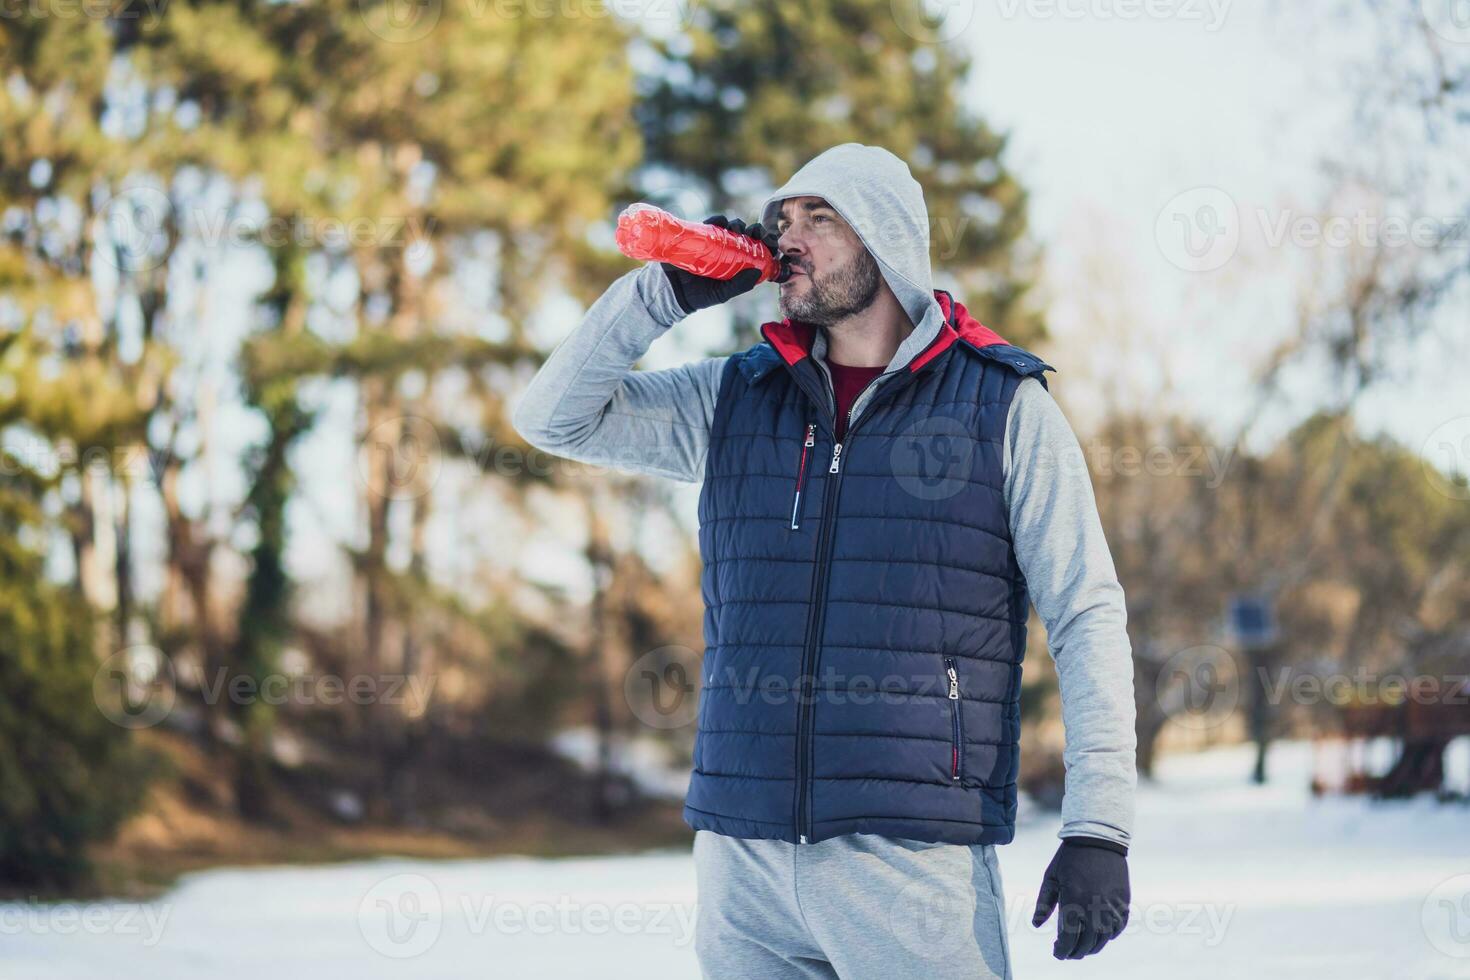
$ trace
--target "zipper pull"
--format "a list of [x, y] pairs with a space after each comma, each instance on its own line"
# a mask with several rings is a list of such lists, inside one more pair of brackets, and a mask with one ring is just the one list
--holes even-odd
[[807, 425], [805, 440], [799, 462], [794, 495], [790, 526], [790, 530], [797, 530], [799, 526], [800, 504], [803, 491], [809, 450], [814, 445], [816, 424], [814, 422]]
[[838, 474], [840, 458], [843, 446], [842, 443], [839, 442], [834, 444], [833, 454], [829, 470], [829, 474]]
[[948, 695], [948, 699], [959, 700], [957, 673], [955, 667], [951, 666], [946, 668], [950, 683]]

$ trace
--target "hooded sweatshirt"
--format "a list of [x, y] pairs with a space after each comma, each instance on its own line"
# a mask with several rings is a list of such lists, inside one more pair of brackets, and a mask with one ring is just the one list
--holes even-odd
[[921, 185], [913, 178], [906, 163], [884, 148], [847, 142], [831, 148], [807, 163], [763, 203], [761, 222], [766, 229], [776, 228], [782, 200], [810, 195], [824, 198], [857, 234], [916, 329], [896, 351], [888, 366], [879, 372], [857, 367], [834, 369], [826, 355], [827, 338], [824, 330], [814, 339], [813, 352], [831, 382], [837, 405], [837, 437], [844, 435], [846, 410], [852, 406], [853, 396], [879, 374], [902, 369], [918, 353], [928, 347], [937, 334], [944, 317], [934, 296], [929, 256], [930, 232]]
[[[1101, 527], [1084, 455], [1071, 428], [1041, 381], [1023, 379], [1010, 405], [1002, 453], [1005, 499], [1016, 558], [1048, 637], [1049, 652], [1056, 663], [1065, 731], [1065, 788], [1059, 837], [1090, 836], [1130, 844], [1136, 788], [1133, 673], [1124, 599]], [[617, 279], [548, 357], [517, 405], [511, 423], [529, 444], [548, 453], [593, 465], [701, 483], [716, 399], [728, 357], [709, 357], [659, 371], [633, 369], [652, 342], [685, 316], [659, 263], [651, 262]], [[801, 167], [762, 207], [761, 222], [772, 228], [782, 200], [797, 196], [821, 196], [855, 229], [913, 324], [884, 371], [901, 371], [930, 347], [945, 326], [945, 315], [933, 293], [928, 220], [921, 189], [902, 160], [881, 147], [850, 143], [831, 148]], [[813, 360], [827, 376], [825, 331], [815, 328], [810, 339]]]
[[[809, 196], [823, 197], [859, 235], [913, 324], [938, 326], [930, 317], [942, 314], [935, 299], [929, 258], [930, 232], [922, 189], [903, 160], [883, 148], [848, 142], [827, 150], [804, 165], [763, 203], [761, 220], [764, 228], [775, 229], [782, 201], [792, 197]], [[894, 354], [896, 360], [904, 353], [902, 348]]]

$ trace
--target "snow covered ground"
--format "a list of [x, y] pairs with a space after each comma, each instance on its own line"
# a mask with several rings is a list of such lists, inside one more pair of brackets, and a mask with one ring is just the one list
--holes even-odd
[[[1273, 750], [1268, 787], [1248, 786], [1249, 750], [1231, 749], [1165, 759], [1157, 784], [1142, 788], [1132, 865], [1134, 902], [1129, 929], [1096, 958], [1059, 965], [1048, 956], [1052, 925], [1033, 931], [1028, 922], [1040, 876], [1055, 847], [1056, 818], [1032, 818], [1000, 852], [1017, 977], [1256, 979], [1323, 977], [1386, 980], [1470, 979], [1470, 809], [1419, 800], [1388, 805], [1343, 798], [1314, 800], [1306, 793], [1309, 747], [1287, 744]], [[695, 876], [686, 851], [591, 859], [503, 859], [469, 862], [384, 861], [325, 867], [211, 871], [190, 876], [157, 904], [0, 905], [0, 978], [23, 980], [185, 980], [375, 980], [379, 978], [698, 978], [693, 946]]]

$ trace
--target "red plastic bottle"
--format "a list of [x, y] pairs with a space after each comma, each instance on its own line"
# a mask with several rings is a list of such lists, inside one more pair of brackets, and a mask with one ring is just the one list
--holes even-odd
[[711, 225], [684, 220], [650, 204], [634, 203], [625, 208], [618, 218], [615, 240], [622, 253], [635, 260], [667, 262], [693, 274], [721, 280], [729, 280], [745, 269], [754, 268], [761, 270], [760, 282], [781, 278], [781, 262], [761, 243], [747, 236]]

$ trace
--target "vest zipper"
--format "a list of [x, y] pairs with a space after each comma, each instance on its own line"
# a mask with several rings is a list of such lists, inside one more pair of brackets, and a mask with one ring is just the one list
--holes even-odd
[[945, 657], [944, 662], [949, 681], [948, 698], [951, 706], [952, 740], [951, 780], [960, 781], [962, 772], [963, 738], [962, 705], [959, 694], [956, 659], [952, 657]]
[[[845, 445], [850, 445], [853, 437], [854, 411], [863, 405], [863, 398], [876, 383], [890, 376], [905, 376], [905, 372], [886, 372], [870, 380], [854, 399], [848, 411], [845, 429], [845, 442], [836, 440], [835, 396], [824, 364], [819, 372], [826, 378], [830, 403], [834, 406], [832, 431], [834, 443], [823, 500], [823, 518], [819, 536], [811, 599], [813, 608], [804, 645], [799, 681], [815, 670], [826, 607], [825, 596], [832, 534], [835, 521], [835, 504], [843, 473], [840, 464]], [[810, 823], [807, 757], [810, 753], [811, 696], [803, 696], [798, 705], [798, 722], [796, 744], [796, 784], [795, 823], [800, 843], [809, 843], [813, 833]], [[815, 695], [815, 679], [813, 675], [813, 689], [808, 695]]]
[[812, 832], [810, 824], [807, 758], [810, 753], [812, 701], [815, 695], [815, 664], [825, 616], [826, 604], [825, 597], [835, 505], [841, 477], [839, 462], [842, 446], [841, 442], [834, 442], [832, 458], [828, 472], [837, 476], [829, 476], [825, 488], [812, 595], [813, 608], [804, 645], [800, 678], [812, 677], [812, 690], [804, 692], [798, 707], [796, 824], [800, 843], [809, 843]]
[[[826, 610], [826, 592], [832, 532], [835, 521], [835, 505], [842, 475], [840, 464], [844, 443], [835, 439], [836, 428], [834, 415], [834, 443], [823, 500], [823, 518], [819, 538], [812, 596], [813, 608], [803, 653], [801, 678], [807, 676], [809, 658], [812, 664], [813, 697], [815, 693], [815, 667]], [[805, 697], [798, 707], [796, 824], [800, 843], [809, 843], [813, 832], [810, 823], [807, 757], [810, 753], [810, 697]], [[854, 400], [847, 413], [845, 434], [850, 442], [853, 412], [865, 391], [876, 379], [870, 381]]]
[[807, 425], [805, 438], [801, 452], [795, 486], [790, 529], [795, 530], [799, 528], [801, 499], [804, 488], [808, 457], [815, 441], [815, 432], [817, 425], [814, 421]]

